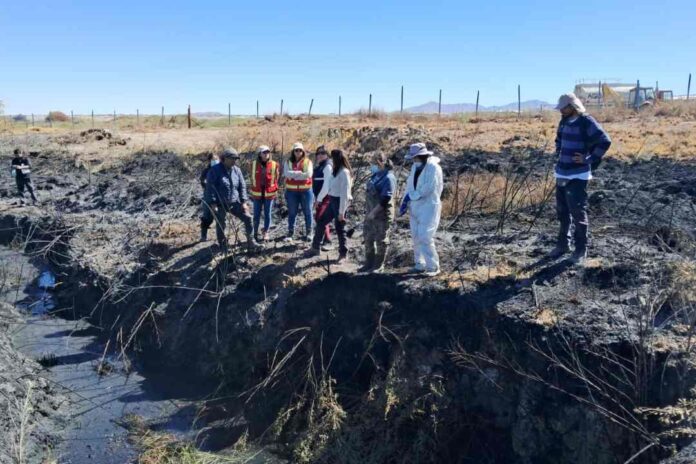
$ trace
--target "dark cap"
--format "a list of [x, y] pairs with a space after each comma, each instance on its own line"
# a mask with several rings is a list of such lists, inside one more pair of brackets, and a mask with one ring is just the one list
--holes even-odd
[[240, 158], [240, 156], [236, 150], [234, 148], [228, 147], [222, 152], [221, 158], [225, 158], [238, 159]]

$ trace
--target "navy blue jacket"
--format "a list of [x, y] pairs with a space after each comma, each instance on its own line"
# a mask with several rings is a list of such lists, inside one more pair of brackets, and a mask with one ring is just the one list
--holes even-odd
[[216, 203], [221, 206], [228, 207], [236, 203], [243, 203], [247, 201], [248, 197], [246, 185], [242, 171], [236, 166], [232, 167], [229, 171], [222, 162], [209, 169], [206, 178], [206, 188], [204, 196], [204, 200], [209, 204]]

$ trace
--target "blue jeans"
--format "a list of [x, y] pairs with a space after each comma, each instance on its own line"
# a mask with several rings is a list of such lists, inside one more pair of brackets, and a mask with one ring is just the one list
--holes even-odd
[[296, 216], [300, 207], [302, 208], [305, 221], [305, 235], [309, 236], [312, 230], [312, 206], [314, 202], [314, 196], [312, 190], [300, 191], [286, 191], [285, 196], [288, 208], [288, 235], [292, 237], [294, 233]]
[[253, 228], [254, 236], [258, 235], [258, 230], [260, 223], [262, 209], [263, 210], [264, 216], [264, 224], [263, 233], [268, 232], [272, 223], [272, 211], [274, 199], [253, 199]]

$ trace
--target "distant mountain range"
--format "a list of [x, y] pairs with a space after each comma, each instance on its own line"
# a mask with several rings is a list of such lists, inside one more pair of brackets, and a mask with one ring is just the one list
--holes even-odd
[[[455, 104], [442, 104], [442, 113], [447, 114], [475, 112], [476, 105], [471, 103], [457, 103]], [[545, 109], [551, 109], [555, 106], [545, 101], [537, 100], [529, 100], [521, 102], [521, 108], [523, 111]], [[438, 113], [438, 102], [429, 102], [421, 105], [409, 108], [405, 108], [404, 111], [410, 113]], [[487, 106], [479, 105], [479, 112], [502, 112], [517, 111], [518, 105], [516, 101], [505, 105], [497, 106]]]

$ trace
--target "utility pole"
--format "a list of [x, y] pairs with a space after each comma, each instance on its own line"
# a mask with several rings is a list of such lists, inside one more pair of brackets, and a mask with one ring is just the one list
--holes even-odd
[[191, 129], [191, 106], [189, 103], [187, 113], [187, 119], [188, 129]]
[[232, 125], [231, 124], [231, 103], [228, 103], [228, 126]]
[[518, 119], [521, 115], [521, 87], [518, 83]]
[[341, 96], [339, 94], [338, 103], [338, 114], [339, 118], [341, 116], [341, 112], [342, 100]]
[[372, 101], [372, 94], [369, 94], [369, 101], [368, 112], [368, 116], [371, 115]]
[[308, 114], [308, 116], [311, 116], [312, 109], [314, 100], [312, 97], [310, 104]]
[[442, 91], [440, 88], [439, 92], [438, 109], [438, 116], [442, 115], [441, 114], [442, 96]]
[[283, 109], [284, 101], [285, 100], [281, 99], [280, 110], [280, 115], [282, 118], [283, 114]]

